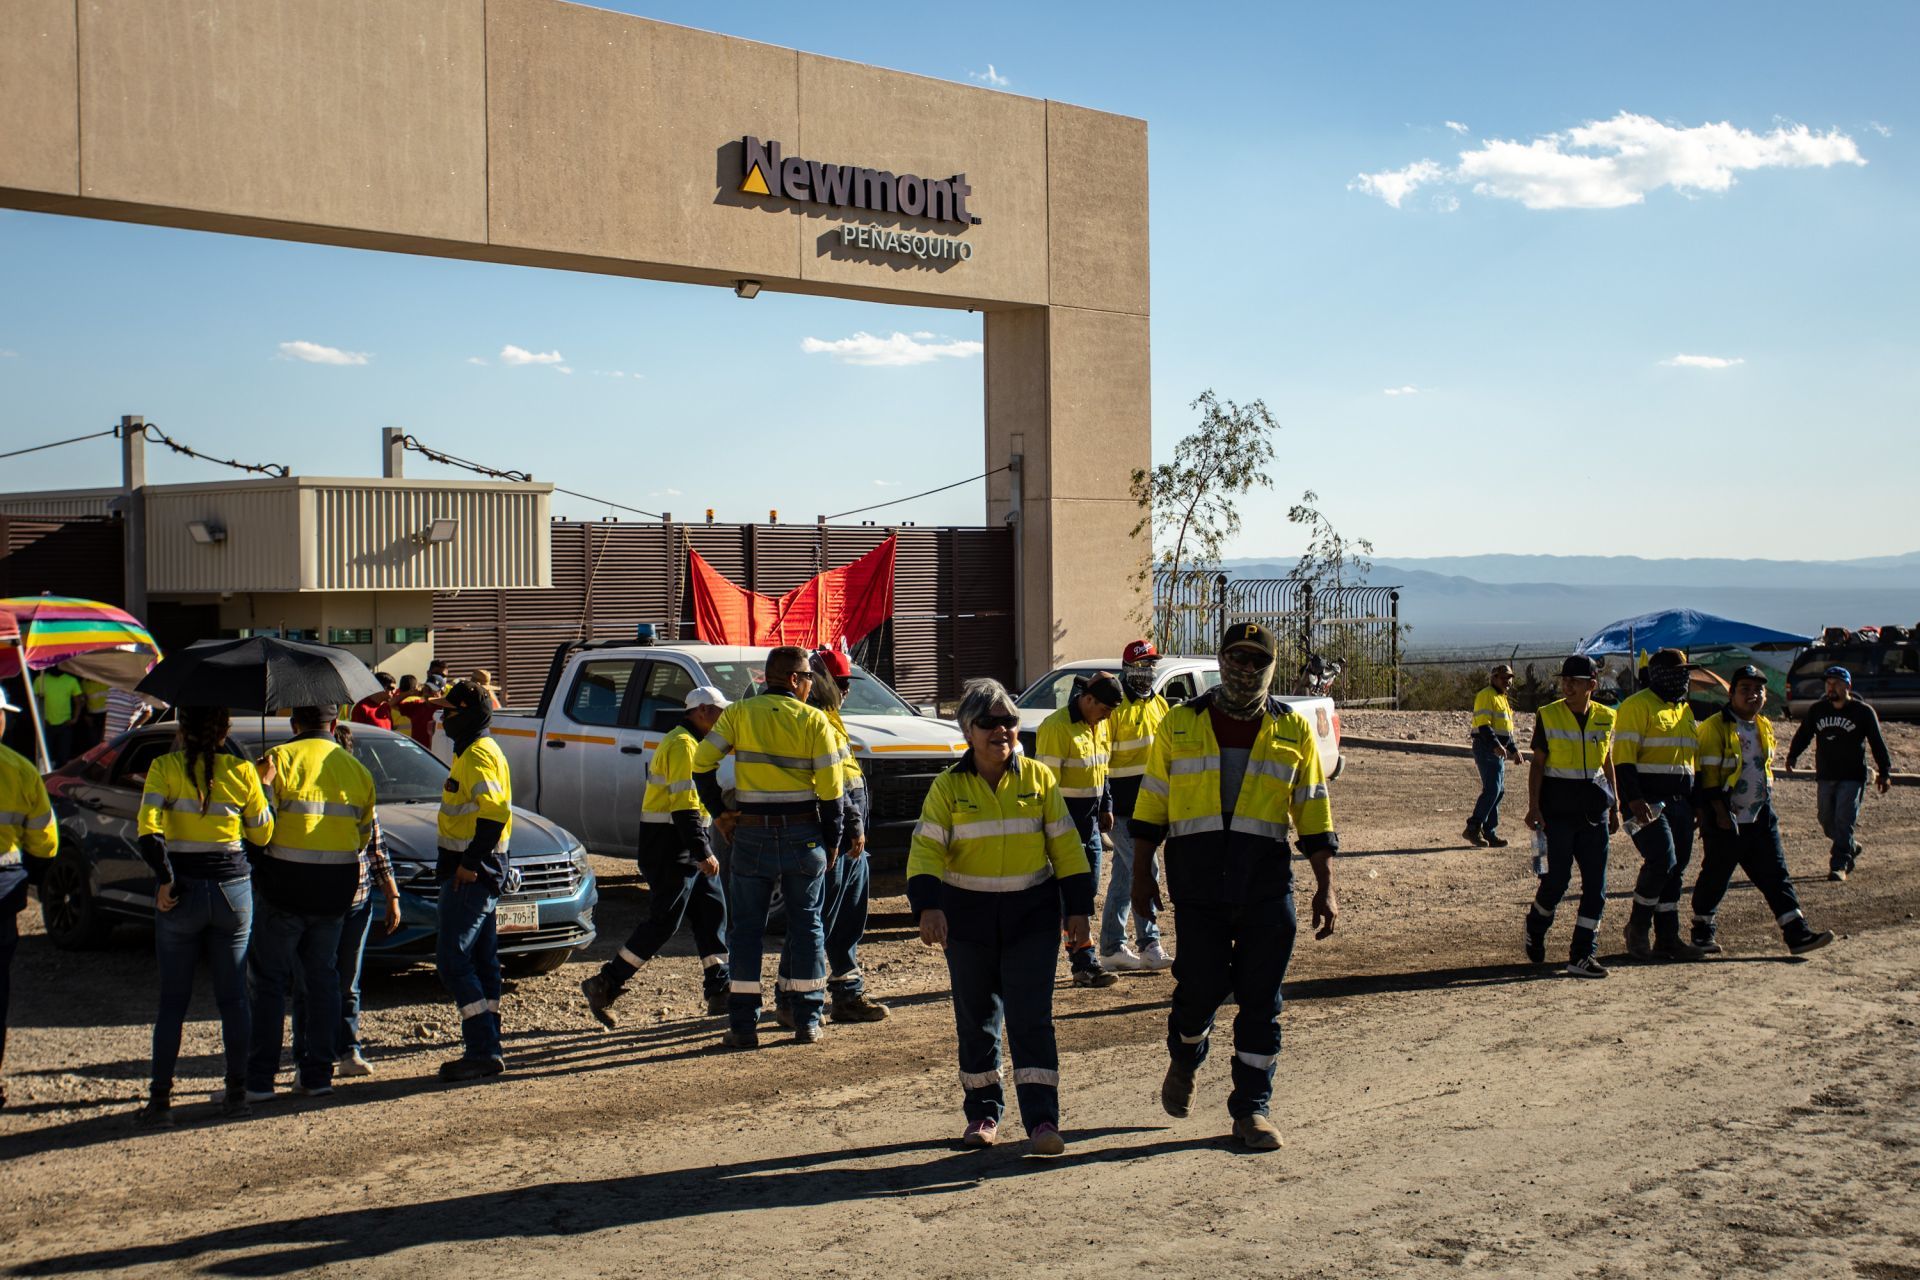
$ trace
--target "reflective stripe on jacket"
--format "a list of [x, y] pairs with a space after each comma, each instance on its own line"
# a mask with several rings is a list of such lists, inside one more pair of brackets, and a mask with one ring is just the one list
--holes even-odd
[[1511, 737], [1513, 732], [1512, 708], [1509, 698], [1491, 686], [1479, 690], [1474, 702], [1471, 729], [1476, 733], [1483, 728], [1488, 729], [1497, 737]]
[[1033, 888], [1057, 877], [1090, 876], [1090, 867], [1054, 773], [1041, 762], [1015, 755], [995, 787], [990, 788], [972, 764], [971, 754], [934, 778], [911, 842], [907, 868], [909, 884], [922, 875], [932, 877], [948, 887], [986, 893], [1007, 893]]
[[1110, 739], [1107, 721], [1095, 726], [1076, 716], [1074, 706], [1070, 703], [1048, 716], [1037, 729], [1035, 743], [1035, 757], [1057, 776], [1061, 794], [1068, 799], [1091, 800], [1100, 798], [1106, 790], [1110, 756]]
[[845, 793], [843, 767], [849, 755], [825, 714], [788, 694], [764, 694], [730, 704], [697, 748], [693, 765], [694, 773], [712, 773], [730, 751], [735, 756], [735, 796], [741, 811], [751, 813], [768, 806], [839, 801]]
[[1157, 694], [1145, 699], [1125, 698], [1105, 723], [1110, 739], [1109, 778], [1143, 776], [1157, 728], [1169, 712], [1170, 706], [1166, 698]]
[[465, 852], [475, 836], [479, 819], [500, 822], [502, 830], [493, 852], [507, 854], [512, 826], [510, 769], [500, 748], [490, 736], [481, 736], [456, 756], [443, 789], [438, 824], [438, 844], [441, 849], [456, 853]]
[[148, 768], [137, 818], [137, 834], [162, 836], [169, 852], [239, 852], [243, 841], [257, 845], [268, 845], [275, 833], [275, 823], [253, 764], [226, 753], [214, 754], [208, 790], [204, 797], [189, 774], [186, 752], [176, 752], [157, 757]]
[[1186, 848], [1259, 847], [1284, 860], [1290, 827], [1306, 853], [1337, 851], [1330, 799], [1314, 731], [1307, 719], [1278, 700], [1270, 698], [1231, 817], [1224, 814], [1220, 747], [1210, 721], [1211, 692], [1173, 709], [1160, 724], [1133, 813], [1135, 837], [1165, 834], [1169, 858]]
[[277, 745], [265, 753], [277, 772], [273, 786], [275, 829], [269, 855], [293, 862], [329, 865], [356, 865], [373, 832], [376, 799], [373, 776], [350, 752], [328, 737], [308, 737]]
[[[1697, 732], [1699, 783], [1704, 790], [1731, 793], [1741, 780], [1744, 768], [1736, 718], [1723, 709], [1699, 724]], [[1765, 774], [1768, 782], [1772, 779], [1771, 761], [1776, 745], [1775, 732], [1770, 718], [1760, 715], [1754, 720], [1766, 758]]]
[[701, 803], [693, 780], [694, 760], [700, 742], [685, 725], [679, 725], [668, 733], [649, 761], [643, 798], [641, 820], [642, 824], [672, 824], [674, 812], [691, 811], [704, 826], [710, 817]]
[[1590, 782], [1606, 787], [1606, 779], [1603, 766], [1608, 756], [1616, 718], [1613, 710], [1597, 702], [1590, 702], [1585, 728], [1562, 699], [1542, 706], [1538, 715], [1546, 740], [1547, 753], [1545, 777], [1549, 779]]
[[13, 750], [0, 746], [0, 897], [17, 887], [24, 856], [51, 859], [56, 855], [58, 844], [57, 826], [44, 783], [34, 764]]

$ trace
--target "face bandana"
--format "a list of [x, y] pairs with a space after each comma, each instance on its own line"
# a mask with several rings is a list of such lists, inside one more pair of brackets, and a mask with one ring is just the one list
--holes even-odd
[[1689, 673], [1685, 668], [1673, 667], [1649, 668], [1647, 679], [1649, 687], [1662, 699], [1669, 702], [1679, 702], [1685, 695], [1689, 681]]
[[1151, 668], [1144, 669], [1128, 669], [1123, 672], [1125, 688], [1130, 696], [1139, 700], [1144, 700], [1151, 696], [1153, 690], [1154, 674]]
[[491, 709], [483, 705], [470, 704], [446, 710], [443, 717], [443, 724], [454, 745], [456, 752], [462, 751], [486, 731], [491, 721]]
[[1263, 712], [1265, 701], [1276, 665], [1270, 662], [1261, 668], [1250, 670], [1223, 663], [1220, 670], [1221, 682], [1215, 694], [1215, 703], [1222, 711], [1236, 719], [1251, 719]]

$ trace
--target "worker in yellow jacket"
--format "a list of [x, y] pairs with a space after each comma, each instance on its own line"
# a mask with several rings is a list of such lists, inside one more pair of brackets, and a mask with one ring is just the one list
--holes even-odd
[[1052, 1017], [1055, 933], [1063, 910], [1069, 939], [1082, 946], [1088, 941], [1095, 888], [1083, 846], [1051, 768], [1016, 752], [1019, 710], [999, 682], [984, 679], [967, 682], [956, 716], [969, 747], [964, 757], [934, 779], [908, 854], [907, 892], [924, 944], [944, 948], [952, 990], [968, 1147], [994, 1144], [1004, 1108], [999, 1046], [1003, 1017], [1015, 1092], [1032, 1154], [1055, 1157], [1066, 1150], [1059, 1128], [1059, 1063]]
[[512, 799], [510, 766], [490, 733], [492, 701], [487, 692], [470, 681], [453, 683], [439, 702], [445, 712], [441, 722], [452, 742], [454, 757], [440, 803], [436, 879], [439, 887], [436, 956], [439, 977], [457, 1004], [463, 1036], [463, 1056], [441, 1063], [440, 1078], [449, 1083], [497, 1077], [503, 1070], [500, 1009], [502, 978], [498, 951], [497, 908], [500, 899], [517, 889], [518, 875], [511, 865]]
[[1577, 865], [1581, 879], [1581, 894], [1565, 974], [1582, 979], [1604, 979], [1609, 975], [1597, 958], [1597, 933], [1604, 908], [1609, 837], [1622, 825], [1612, 753], [1615, 712], [1592, 698], [1598, 686], [1598, 668], [1590, 657], [1576, 653], [1565, 658], [1559, 676], [1562, 698], [1539, 708], [1533, 734], [1526, 827], [1546, 837], [1544, 868], [1536, 863], [1539, 883], [1525, 922], [1523, 947], [1530, 962], [1544, 963], [1546, 937]]
[[1615, 771], [1628, 832], [1642, 860], [1626, 931], [1627, 952], [1636, 959], [1697, 960], [1705, 955], [1681, 937], [1678, 910], [1685, 872], [1693, 849], [1696, 820], [1692, 801], [1698, 730], [1687, 695], [1692, 673], [1683, 650], [1664, 648], [1651, 655], [1642, 669], [1643, 688], [1623, 701], [1617, 709], [1613, 745]]
[[1717, 911], [1737, 866], [1760, 891], [1791, 954], [1800, 955], [1823, 947], [1835, 940], [1832, 930], [1815, 931], [1805, 918], [1791, 879], [1772, 802], [1772, 756], [1777, 742], [1771, 721], [1761, 713], [1766, 701], [1767, 679], [1758, 668], [1749, 664], [1731, 673], [1728, 704], [1698, 726], [1699, 790], [1704, 799], [1702, 823], [1703, 859], [1692, 897], [1692, 944], [1711, 955], [1723, 951], [1717, 939]]
[[[4, 1063], [10, 988], [10, 970], [18, 939], [17, 916], [26, 904], [28, 882], [37, 878], [58, 852], [58, 831], [46, 788], [34, 764], [11, 749], [0, 745], [0, 1064]], [[0, 685], [0, 735], [5, 733], [7, 713], [19, 713]], [[5, 1106], [4, 1083], [0, 1081], [0, 1108]]]
[[[1043, 720], [1035, 734], [1035, 757], [1055, 774], [1082, 843], [1096, 886], [1099, 880], [1103, 849], [1102, 835], [1111, 832], [1116, 822], [1109, 772], [1112, 739], [1108, 721], [1125, 696], [1119, 683], [1110, 673], [1098, 672], [1073, 680], [1066, 704]], [[1073, 984], [1082, 987], [1110, 987], [1118, 981], [1117, 974], [1105, 968], [1093, 943], [1076, 944], [1069, 940], [1066, 945]]]
[[1510, 664], [1499, 663], [1490, 670], [1489, 684], [1476, 695], [1471, 719], [1471, 743], [1473, 756], [1481, 781], [1481, 790], [1462, 834], [1474, 846], [1505, 847], [1510, 843], [1498, 834], [1499, 813], [1505, 789], [1506, 763], [1520, 763], [1522, 759], [1515, 739], [1513, 713], [1509, 695], [1515, 672]]
[[[1106, 722], [1110, 737], [1109, 786], [1115, 817], [1111, 834], [1113, 857], [1102, 914], [1097, 948], [1103, 967], [1117, 971], [1160, 971], [1171, 967], [1174, 958], [1164, 950], [1156, 921], [1130, 912], [1134, 849], [1129, 824], [1157, 731], [1170, 709], [1167, 699], [1155, 691], [1156, 670], [1161, 658], [1151, 641], [1142, 638], [1129, 643], [1122, 653], [1121, 682], [1125, 697]], [[1126, 944], [1126, 926], [1128, 916], [1132, 913], [1138, 950]]]
[[1222, 634], [1219, 686], [1171, 711], [1160, 724], [1131, 820], [1135, 845], [1132, 904], [1144, 916], [1158, 912], [1161, 894], [1151, 872], [1151, 855], [1164, 841], [1166, 874], [1179, 942], [1167, 1039], [1170, 1062], [1160, 1093], [1167, 1114], [1182, 1118], [1190, 1112], [1196, 1070], [1205, 1059], [1215, 1013], [1230, 995], [1237, 1002], [1228, 1108], [1234, 1137], [1249, 1150], [1277, 1150], [1282, 1140], [1268, 1114], [1280, 1044], [1281, 987], [1297, 933], [1289, 838], [1309, 857], [1317, 883], [1311, 910], [1317, 938], [1331, 937], [1338, 912], [1331, 865], [1339, 844], [1315, 731], [1306, 719], [1270, 693], [1277, 659], [1274, 636], [1258, 623], [1238, 623]]

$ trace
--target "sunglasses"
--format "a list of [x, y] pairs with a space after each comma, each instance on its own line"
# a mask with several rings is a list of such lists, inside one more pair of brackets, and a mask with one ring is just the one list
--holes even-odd
[[976, 719], [973, 727], [984, 730], [1009, 729], [1016, 728], [1019, 724], [1019, 717], [1015, 715], [1003, 715], [1001, 716], [984, 716]]
[[1238, 647], [1227, 650], [1220, 658], [1225, 664], [1239, 668], [1254, 670], [1263, 668], [1271, 663], [1272, 659], [1263, 652], [1247, 648]]

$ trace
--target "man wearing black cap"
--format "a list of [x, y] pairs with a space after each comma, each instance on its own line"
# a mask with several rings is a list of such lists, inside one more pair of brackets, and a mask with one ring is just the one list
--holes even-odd
[[1604, 905], [1609, 833], [1619, 830], [1620, 816], [1611, 747], [1615, 718], [1613, 710], [1591, 700], [1599, 679], [1592, 659], [1574, 654], [1564, 661], [1559, 678], [1563, 699], [1544, 706], [1538, 711], [1533, 736], [1526, 827], [1547, 836], [1547, 867], [1526, 920], [1525, 951], [1531, 962], [1545, 962], [1545, 938], [1577, 864], [1581, 877], [1581, 893], [1566, 975], [1597, 980], [1608, 975], [1597, 959], [1596, 937]]
[[[1067, 703], [1042, 722], [1035, 734], [1035, 757], [1057, 774], [1060, 790], [1086, 850], [1095, 885], [1099, 884], [1103, 833], [1112, 830], [1114, 807], [1109, 778], [1110, 734], [1105, 722], [1125, 696], [1116, 677], [1103, 671], [1074, 682]], [[1116, 984], [1118, 976], [1104, 967], [1091, 940], [1077, 947], [1065, 932], [1066, 916], [1063, 909], [1063, 935], [1075, 986], [1106, 987]]]
[[1767, 692], [1766, 676], [1750, 664], [1732, 673], [1728, 705], [1699, 726], [1699, 782], [1709, 819], [1702, 822], [1703, 862], [1692, 898], [1694, 916], [1692, 944], [1711, 954], [1718, 954], [1716, 914], [1737, 865], [1767, 900], [1790, 952], [1797, 955], [1824, 947], [1834, 939], [1832, 931], [1814, 931], [1805, 919], [1791, 881], [1772, 803], [1771, 761], [1776, 739], [1770, 719], [1760, 714]]
[[1697, 747], [1697, 725], [1687, 695], [1692, 670], [1683, 651], [1666, 647], [1651, 655], [1643, 671], [1644, 688], [1627, 698], [1617, 709], [1613, 753], [1621, 803], [1634, 820], [1627, 826], [1642, 861], [1626, 931], [1627, 951], [1635, 959], [1699, 960], [1704, 954], [1681, 939], [1678, 904], [1694, 841], [1695, 819], [1691, 798]]
[[1814, 743], [1819, 823], [1831, 842], [1829, 880], [1845, 881], [1853, 871], [1860, 849], [1853, 837], [1866, 784], [1866, 751], [1870, 747], [1875, 761], [1877, 790], [1884, 795], [1890, 787], [1891, 760], [1875, 709], [1852, 694], [1851, 672], [1845, 667], [1834, 666], [1825, 670], [1826, 699], [1809, 710], [1800, 724], [1788, 749], [1786, 765], [1789, 775], [1811, 739]]

